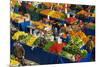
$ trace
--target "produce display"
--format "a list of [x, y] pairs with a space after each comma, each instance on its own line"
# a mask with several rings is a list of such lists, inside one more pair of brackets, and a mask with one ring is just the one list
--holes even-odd
[[53, 42], [49, 41], [51, 42], [49, 42], [45, 45], [43, 49], [46, 51], [49, 51], [49, 48], [55, 43]]
[[47, 10], [43, 10], [39, 13], [49, 16], [48, 15], [53, 18], [60, 18], [64, 16], [64, 14], [60, 12], [52, 10], [46, 9]]
[[49, 15], [47, 14], [50, 13], [51, 10], [50, 9], [46, 9], [40, 12], [40, 13], [45, 15]]
[[26, 19], [28, 18], [24, 16], [16, 13], [12, 13], [11, 11], [11, 19], [17, 23], [25, 22], [23, 21]]
[[19, 66], [20, 64], [20, 62], [13, 56], [11, 56], [11, 61], [10, 59], [11, 66]]
[[21, 41], [19, 42], [26, 43], [26, 45], [31, 46], [32, 46], [35, 41], [38, 37], [32, 35], [21, 31], [19, 31], [15, 33], [14, 34], [12, 38], [14, 40]]
[[[95, 6], [91, 5], [92, 6], [86, 5], [80, 5], [70, 4], [58, 3], [40, 2], [32, 2], [28, 1], [24, 2], [25, 1], [20, 2], [20, 1], [15, 3], [14, 4], [13, 7], [11, 4], [11, 7], [12, 9], [10, 13], [11, 13], [11, 18], [10, 16], [11, 22], [11, 26], [14, 26], [12, 27], [11, 28], [11, 55], [14, 55], [13, 49], [13, 43], [14, 43], [21, 46], [25, 51], [25, 56], [22, 57], [21, 60], [24, 58], [35, 62], [39, 64], [51, 64], [67, 62], [69, 63], [72, 62], [88, 62], [95, 61]], [[16, 64], [19, 63], [15, 61], [16, 60], [11, 59], [11, 64]], [[17, 25], [16, 23], [21, 23], [20, 24], [22, 25]], [[13, 31], [13, 28], [17, 28], [15, 29]], [[25, 29], [20, 29], [20, 28], [24, 28]], [[16, 6], [14, 6], [14, 5], [18, 5]], [[30, 20], [25, 20], [28, 19]], [[24, 22], [22, 23], [19, 22]], [[20, 63], [21, 63], [21, 61], [19, 62]], [[15, 22], [15, 25], [14, 23]], [[28, 31], [25, 31], [26, 30]]]
[[34, 22], [34, 20], [32, 24], [36, 26], [36, 28], [43, 30], [44, 29], [45, 31], [45, 28], [51, 29], [51, 25], [40, 22]]
[[38, 37], [32, 36], [26, 43], [28, 46], [32, 46], [35, 41], [37, 38]]
[[60, 43], [62, 44], [55, 43], [54, 45], [49, 48], [49, 50], [51, 53], [60, 54], [61, 53], [63, 48], [66, 44], [67, 43]]
[[24, 32], [18, 31], [13, 35], [12, 39], [15, 40], [19, 40], [20, 38], [18, 37], [23, 36], [27, 36], [28, 34]]
[[11, 60], [10, 64], [11, 62], [11, 66], [19, 66], [20, 63], [19, 62], [15, 60]]
[[81, 10], [81, 11], [76, 14], [79, 14], [87, 16], [91, 14], [90, 13], [84, 10]]
[[89, 38], [85, 35], [86, 34], [81, 31], [77, 32], [73, 31], [70, 31], [71, 36], [75, 38], [76, 38], [76, 36], [80, 38], [84, 43], [85, 44], [88, 40]]
[[66, 21], [70, 23], [68, 24], [73, 24], [77, 22], [79, 20], [74, 17], [69, 17], [71, 18], [67, 18]]
[[42, 3], [49, 8], [55, 4], [47, 2], [46, 3]]

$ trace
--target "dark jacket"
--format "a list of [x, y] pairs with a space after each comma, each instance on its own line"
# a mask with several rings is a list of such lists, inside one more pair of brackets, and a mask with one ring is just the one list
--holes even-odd
[[14, 54], [17, 58], [21, 58], [25, 55], [25, 51], [23, 47], [20, 43], [15, 43], [14, 48]]

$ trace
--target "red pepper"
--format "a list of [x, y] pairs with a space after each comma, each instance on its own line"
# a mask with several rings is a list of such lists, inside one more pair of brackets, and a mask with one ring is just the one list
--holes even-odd
[[66, 45], [66, 43], [62, 43], [62, 44], [55, 43], [54, 45], [49, 48], [51, 49], [49, 49], [51, 53], [57, 53], [58, 54], [62, 52], [62, 48]]

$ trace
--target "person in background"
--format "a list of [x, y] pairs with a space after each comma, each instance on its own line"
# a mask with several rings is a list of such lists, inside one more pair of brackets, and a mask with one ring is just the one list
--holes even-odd
[[87, 51], [91, 53], [91, 58], [90, 56], [91, 60], [91, 61], [95, 61], [95, 45], [94, 40], [94, 36], [90, 36], [89, 39], [90, 40], [86, 43], [86, 47]]
[[25, 6], [27, 6], [26, 2], [22, 1], [21, 6], [19, 8], [19, 13], [23, 15], [27, 13], [27, 7]]
[[86, 44], [86, 48], [88, 52], [92, 52], [92, 51], [95, 46], [93, 41], [93, 37], [91, 36], [89, 36], [89, 39], [87, 43]]
[[16, 60], [17, 58], [19, 62], [23, 65], [25, 65], [24, 57], [25, 55], [25, 51], [23, 47], [19, 42], [15, 42], [14, 45], [14, 55], [16, 58]]
[[70, 36], [69, 32], [65, 32], [67, 33], [63, 33], [62, 37], [61, 37], [63, 42], [67, 43], [71, 40], [71, 36]]

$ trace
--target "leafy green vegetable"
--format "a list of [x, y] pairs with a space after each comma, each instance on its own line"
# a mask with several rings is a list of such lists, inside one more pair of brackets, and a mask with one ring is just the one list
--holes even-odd
[[48, 51], [50, 47], [55, 43], [50, 41], [44, 46], [43, 50], [44, 49], [46, 51]]
[[76, 54], [80, 54], [81, 52], [80, 53], [80, 49], [77, 45], [73, 45], [71, 46], [67, 46], [62, 49], [67, 52], [75, 55]]
[[83, 58], [86, 57], [87, 53], [87, 51], [85, 50], [81, 50], [81, 54]]

